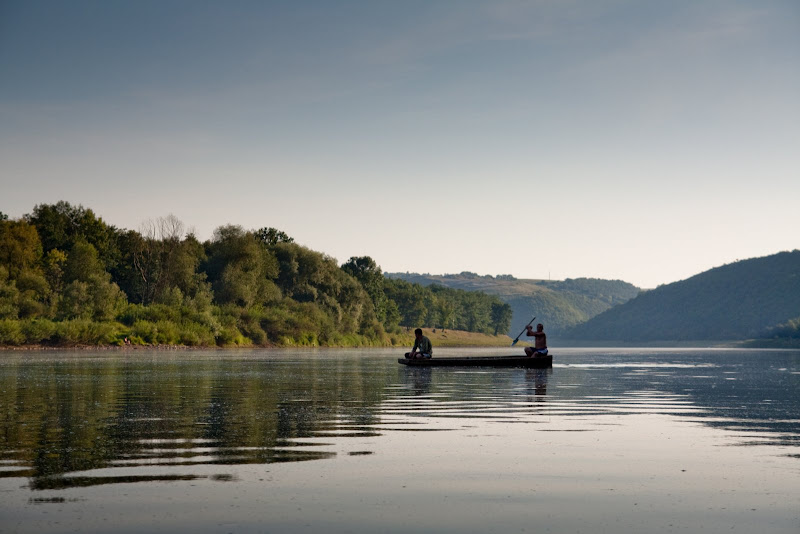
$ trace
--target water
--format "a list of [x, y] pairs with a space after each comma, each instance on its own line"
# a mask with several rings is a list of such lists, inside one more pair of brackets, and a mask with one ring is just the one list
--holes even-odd
[[[395, 363], [402, 350], [238, 351], [0, 352], [0, 531], [5, 532], [422, 532], [727, 532], [798, 533], [800, 523], [800, 351], [565, 349], [556, 351], [553, 369], [409, 368]], [[470, 349], [457, 354], [503, 353], [497, 350]], [[456, 351], [438, 349], [437, 356], [455, 355]]]

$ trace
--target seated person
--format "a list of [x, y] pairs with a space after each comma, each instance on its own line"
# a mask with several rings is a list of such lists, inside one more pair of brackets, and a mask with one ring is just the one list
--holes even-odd
[[422, 330], [418, 327], [415, 331], [415, 341], [411, 352], [405, 354], [405, 358], [432, 358], [432, 344], [429, 338], [422, 335]]
[[527, 326], [527, 336], [535, 337], [534, 347], [527, 347], [524, 349], [526, 354], [530, 357], [539, 356], [546, 356], [548, 353], [546, 335], [543, 330], [543, 326], [540, 322], [537, 326], [536, 331], [533, 331], [531, 324]]

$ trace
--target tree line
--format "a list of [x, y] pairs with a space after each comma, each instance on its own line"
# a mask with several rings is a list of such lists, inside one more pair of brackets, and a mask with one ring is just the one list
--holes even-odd
[[90, 209], [64, 202], [36, 205], [31, 213], [13, 221], [0, 212], [0, 344], [120, 344], [125, 343], [205, 346], [254, 345], [366, 346], [395, 344], [404, 330], [416, 326], [446, 328], [493, 334], [508, 331], [512, 309], [495, 297], [481, 293], [387, 279], [371, 257], [353, 257], [340, 266], [334, 258], [295, 243], [285, 232], [269, 227], [249, 231], [235, 224], [218, 227], [210, 240], [202, 242], [172, 215], [144, 223], [138, 232], [108, 225]]

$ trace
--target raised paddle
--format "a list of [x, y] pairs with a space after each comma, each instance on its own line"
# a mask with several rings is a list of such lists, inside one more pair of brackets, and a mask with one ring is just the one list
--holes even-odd
[[515, 346], [519, 339], [522, 334], [526, 331], [528, 326], [532, 324], [536, 318], [535, 315], [522, 331], [513, 341], [511, 345], [512, 347]]

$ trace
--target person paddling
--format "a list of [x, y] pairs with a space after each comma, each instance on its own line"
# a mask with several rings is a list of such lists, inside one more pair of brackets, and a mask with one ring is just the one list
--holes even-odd
[[417, 328], [415, 331], [415, 341], [411, 352], [405, 354], [405, 358], [432, 358], [432, 343], [428, 337], [424, 336], [421, 329]]
[[538, 323], [535, 332], [530, 324], [526, 327], [527, 331], [526, 335], [535, 338], [534, 347], [525, 347], [525, 352], [529, 357], [540, 356], [546, 356], [548, 353], [546, 335], [543, 330], [543, 324]]

